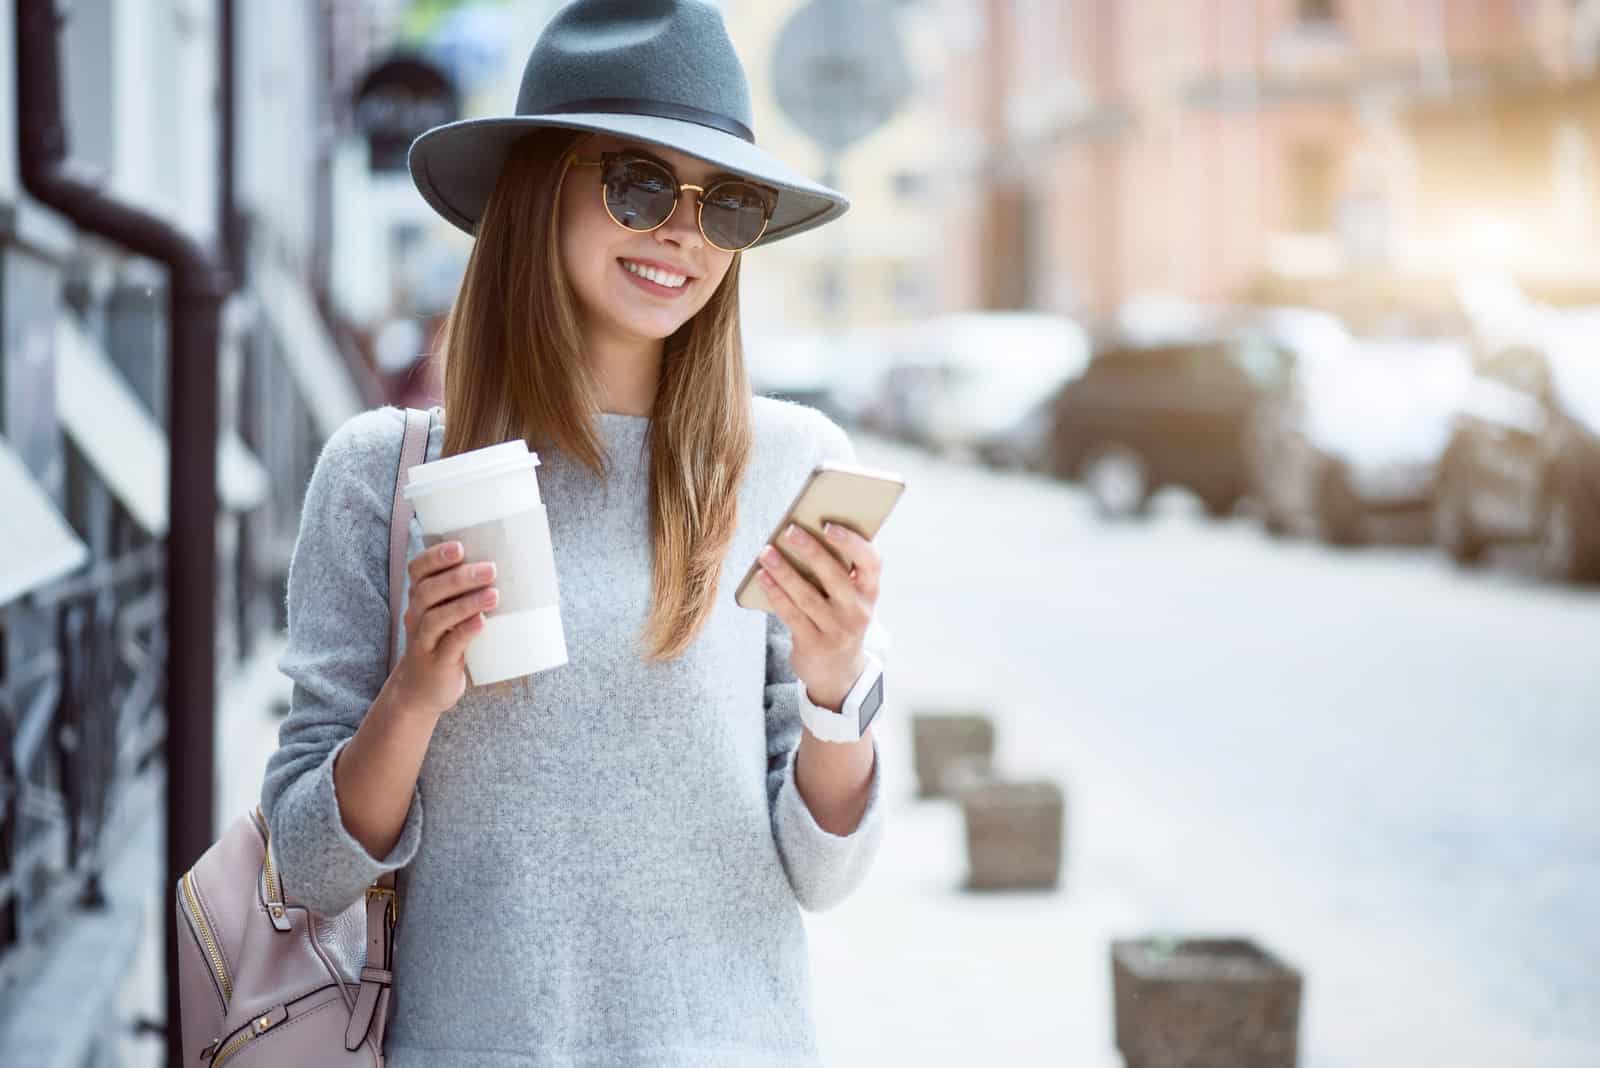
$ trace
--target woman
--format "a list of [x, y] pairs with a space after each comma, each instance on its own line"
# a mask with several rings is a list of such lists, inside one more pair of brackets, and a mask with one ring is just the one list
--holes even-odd
[[383, 872], [399, 871], [393, 1009], [385, 1044], [391, 1068], [458, 1065], [805, 1066], [818, 1064], [801, 909], [830, 909], [860, 885], [884, 833], [876, 737], [823, 743], [801, 724], [839, 703], [877, 664], [865, 643], [883, 563], [870, 541], [838, 529], [849, 571], [817, 544], [796, 543], [821, 580], [815, 585], [780, 560], [765, 568], [772, 615], [737, 607], [732, 591], [816, 461], [855, 459], [846, 433], [813, 408], [750, 395], [740, 351], [737, 284], [742, 250], [816, 226], [844, 211], [845, 198], [795, 175], [748, 140], [748, 86], [715, 7], [702, 2], [581, 0], [562, 9], [533, 48], [514, 116], [449, 124], [424, 134], [412, 148], [412, 173], [430, 205], [478, 237], [444, 334], [444, 407], [434, 409], [428, 460], [521, 436], [540, 452], [539, 482], [549, 513], [569, 663], [501, 685], [467, 688], [463, 656], [493, 598], [493, 580], [412, 532], [402, 657], [386, 675], [388, 517], [403, 424], [392, 406], [356, 415], [326, 443], [309, 484], [288, 583], [289, 644], [278, 666], [294, 681], [292, 706], [265, 777], [261, 799], [287, 891], [324, 915], [345, 909]]

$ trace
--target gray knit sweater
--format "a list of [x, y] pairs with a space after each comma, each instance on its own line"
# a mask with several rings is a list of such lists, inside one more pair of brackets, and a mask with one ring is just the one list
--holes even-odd
[[[507, 698], [472, 687], [436, 726], [400, 840], [388, 856], [374, 859], [343, 827], [333, 788], [331, 765], [384, 683], [389, 620], [387, 528], [404, 420], [399, 408], [377, 408], [352, 417], [325, 444], [309, 482], [288, 581], [288, 645], [277, 666], [293, 681], [292, 707], [266, 771], [261, 798], [287, 890], [317, 911], [332, 914], [353, 903], [380, 873], [401, 867], [393, 1017], [386, 1044], [390, 1068], [517, 1065], [544, 1068], [810, 1068], [819, 1064], [802, 909], [824, 911], [851, 894], [867, 873], [885, 828], [876, 760], [865, 815], [853, 834], [837, 837], [818, 826], [796, 788], [792, 761], [802, 730], [797, 707], [804, 687], [789, 668], [790, 634], [778, 617], [736, 606], [735, 587], [817, 459], [855, 460], [846, 432], [813, 407], [757, 396], [752, 403], [756, 448], [739, 496], [739, 532], [724, 562], [713, 616], [683, 656], [664, 665], [645, 661], [640, 636], [650, 601], [647, 417], [599, 413], [613, 471], [606, 481], [555, 449], [541, 452], [537, 471], [551, 526], [569, 663], [519, 680]], [[437, 407], [427, 459], [440, 455], [444, 414]], [[412, 519], [410, 555], [421, 551], [421, 530]]]

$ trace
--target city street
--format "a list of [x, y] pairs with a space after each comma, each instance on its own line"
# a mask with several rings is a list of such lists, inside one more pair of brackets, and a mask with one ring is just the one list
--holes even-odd
[[[1108, 939], [1153, 931], [1248, 934], [1304, 972], [1300, 1063], [1311, 1068], [1401, 1064], [1581, 1066], [1599, 1064], [1600, 813], [1600, 676], [1593, 664], [1600, 595], [1543, 585], [1515, 564], [1464, 574], [1427, 547], [1377, 547], [1339, 553], [1305, 541], [1273, 541], [1246, 517], [1211, 524], [1186, 499], [1163, 498], [1147, 524], [1104, 525], [1075, 489], [1023, 474], [994, 475], [855, 433], [862, 463], [901, 471], [909, 487], [878, 539], [887, 564], [880, 611], [891, 632], [894, 724], [887, 759], [897, 806], [880, 864], [855, 898], [811, 923], [824, 1039], [835, 1064], [1112, 1064]], [[1054, 893], [972, 895], [958, 889], [966, 870], [961, 812], [952, 802], [913, 800], [908, 715], [919, 706], [991, 706], [998, 725], [997, 764], [1010, 777], [1051, 776], [1066, 788], [1069, 815], [1062, 887]]]
[[[901, 472], [909, 487], [878, 539], [887, 563], [880, 612], [892, 635], [892, 718], [885, 720], [884, 771], [893, 824], [868, 882], [834, 911], [808, 915], [820, 1036], [832, 1068], [1052, 1064], [1120, 1068], [1111, 1037], [1109, 939], [1152, 932], [1246, 934], [1303, 972], [1302, 1068], [1438, 1064], [1492, 1068], [1587, 1068], [1599, 1062], [1600, 846], [1597, 840], [1600, 678], [1591, 666], [1600, 595], [1541, 585], [1516, 566], [1463, 575], [1426, 547], [1376, 547], [1344, 554], [1305, 541], [1272, 541], [1247, 518], [1208, 523], [1187, 499], [1164, 497], [1145, 525], [1104, 525], [1077, 490], [1029, 475], [988, 473], [854, 431], [861, 462]], [[1051, 777], [1065, 786], [1068, 808], [1063, 881], [1057, 892], [966, 893], [963, 817], [954, 802], [915, 800], [908, 717], [917, 707], [989, 707], [998, 724], [997, 765], [1009, 778]], [[251, 805], [278, 726], [268, 707], [288, 690], [273, 667], [282, 639], [265, 643], [221, 700], [219, 822]], [[154, 1064], [154, 1043], [126, 1041], [129, 1064]], [[155, 976], [148, 946], [139, 973]]]

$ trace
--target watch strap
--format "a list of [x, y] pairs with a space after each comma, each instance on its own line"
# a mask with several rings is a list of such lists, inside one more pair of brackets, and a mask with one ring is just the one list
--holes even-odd
[[820, 740], [835, 742], [852, 742], [860, 740], [862, 733], [859, 724], [859, 710], [864, 697], [878, 681], [884, 671], [881, 659], [871, 651], [866, 650], [867, 665], [856, 679], [838, 711], [817, 706], [809, 698], [803, 681], [797, 681], [797, 694], [803, 725]]

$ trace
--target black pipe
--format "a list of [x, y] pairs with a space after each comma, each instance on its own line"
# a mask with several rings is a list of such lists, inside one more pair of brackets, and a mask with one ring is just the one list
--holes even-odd
[[[61, 90], [61, 23], [54, 0], [15, 0], [19, 161], [23, 189], [79, 227], [169, 267], [169, 529], [166, 542], [166, 870], [160, 896], [169, 902], [179, 877], [213, 841], [215, 677], [214, 639], [216, 475], [218, 428], [218, 355], [221, 308], [231, 283], [218, 259], [171, 222], [120, 202], [83, 176], [69, 159]], [[177, 1000], [175, 908], [158, 909], [164, 920], [168, 1062], [175, 1066], [182, 1062]]]
[[245, 253], [246, 243], [236, 203], [236, 126], [235, 122], [236, 82], [234, 75], [236, 56], [234, 0], [218, 0], [218, 56], [219, 78], [218, 109], [219, 155], [217, 222], [224, 264], [235, 285], [242, 284], [246, 276]]

